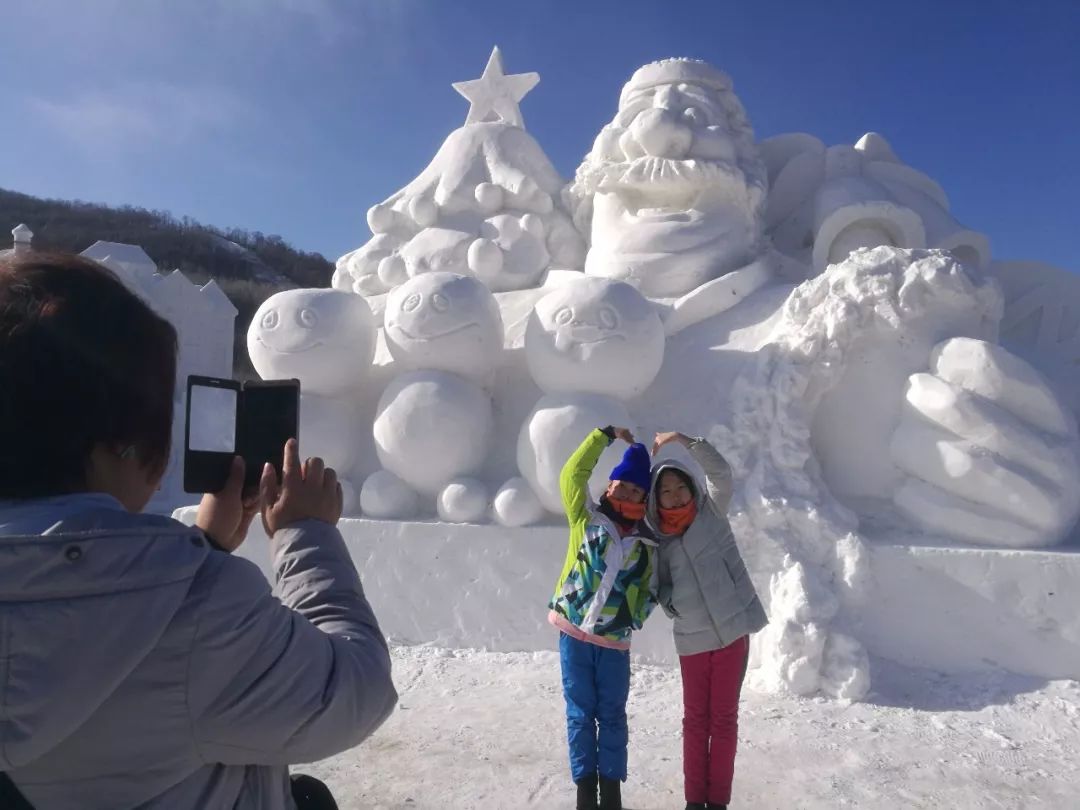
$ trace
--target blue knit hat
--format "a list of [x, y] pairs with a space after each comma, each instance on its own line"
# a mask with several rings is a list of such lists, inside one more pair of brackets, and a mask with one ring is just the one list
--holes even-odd
[[637, 485], [647, 492], [650, 488], [651, 478], [650, 474], [651, 460], [647, 449], [642, 443], [634, 443], [629, 446], [625, 452], [622, 461], [611, 471], [610, 480], [618, 480], [628, 482]]

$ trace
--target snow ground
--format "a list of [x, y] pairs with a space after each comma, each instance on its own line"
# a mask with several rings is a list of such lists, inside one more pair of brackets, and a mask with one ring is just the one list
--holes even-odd
[[[865, 702], [854, 704], [744, 692], [733, 808], [821, 810], [839, 808], [1043, 808], [1061, 810], [1080, 806], [1080, 683], [1026, 678], [1005, 673], [971, 676], [945, 675], [874, 660], [873, 692]], [[297, 767], [328, 781], [343, 810], [458, 808], [573, 808], [574, 801], [567, 763], [558, 659], [556, 652], [504, 653], [398, 646], [392, 651], [401, 703], [392, 718], [364, 746], [320, 763]], [[682, 808], [681, 761], [681, 691], [677, 669], [635, 664], [628, 710], [630, 722], [630, 777], [623, 790], [627, 810]]]

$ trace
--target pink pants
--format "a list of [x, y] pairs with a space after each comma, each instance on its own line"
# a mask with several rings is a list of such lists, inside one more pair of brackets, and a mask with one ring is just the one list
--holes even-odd
[[683, 754], [685, 797], [686, 802], [725, 804], [730, 803], [737, 743], [739, 698], [748, 660], [749, 646], [748, 637], [743, 636], [722, 649], [680, 657], [683, 691], [684, 714], [683, 723]]

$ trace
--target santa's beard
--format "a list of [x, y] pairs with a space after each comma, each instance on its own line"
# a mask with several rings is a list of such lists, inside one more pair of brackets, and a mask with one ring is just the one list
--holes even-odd
[[578, 173], [577, 184], [588, 193], [603, 192], [616, 192], [631, 208], [661, 207], [685, 210], [694, 207], [702, 196], [734, 203], [743, 208], [753, 211], [754, 202], [743, 171], [736, 165], [727, 161], [702, 159], [675, 159], [651, 156], [644, 156], [633, 159], [614, 161], [601, 158], [586, 162]]

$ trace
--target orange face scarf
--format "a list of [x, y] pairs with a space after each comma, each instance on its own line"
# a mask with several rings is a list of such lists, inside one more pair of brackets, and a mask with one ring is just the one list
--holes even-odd
[[660, 522], [660, 531], [666, 535], [680, 535], [688, 528], [695, 518], [697, 513], [696, 503], [691, 499], [685, 506], [669, 509], [658, 508]]
[[645, 503], [619, 499], [609, 496], [608, 500], [615, 512], [623, 519], [629, 522], [635, 522], [644, 518], [645, 512]]

